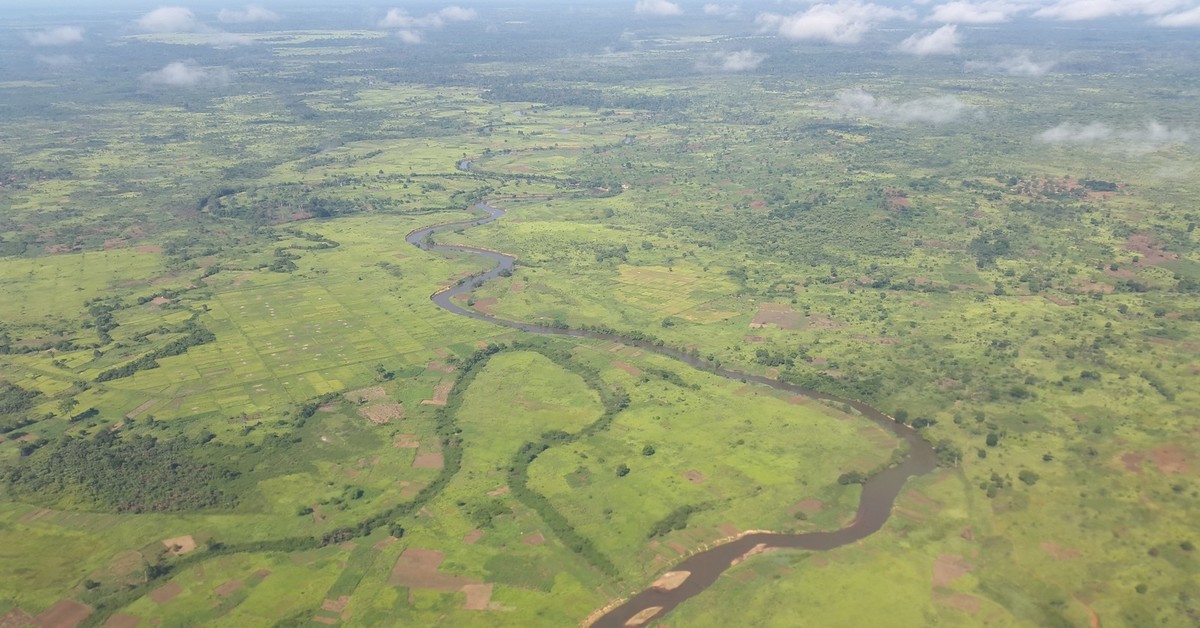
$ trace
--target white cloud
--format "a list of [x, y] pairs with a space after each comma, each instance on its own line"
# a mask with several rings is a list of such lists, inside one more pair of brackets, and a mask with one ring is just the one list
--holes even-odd
[[472, 9], [468, 9], [457, 6], [448, 6], [436, 12], [420, 17], [410, 15], [406, 10], [397, 8], [390, 9], [383, 19], [379, 22], [379, 26], [385, 28], [395, 28], [411, 30], [418, 29], [439, 29], [443, 27], [449, 22], [463, 22], [478, 19], [478, 13]]
[[1178, 13], [1163, 15], [1155, 19], [1154, 23], [1160, 26], [1180, 28], [1181, 27], [1193, 27], [1200, 26], [1200, 7]]
[[1066, 21], [1080, 21], [1122, 16], [1157, 16], [1166, 14], [1192, 5], [1192, 0], [1059, 0], [1036, 11], [1033, 16]]
[[934, 8], [927, 21], [943, 23], [989, 24], [1005, 22], [1028, 6], [1027, 1], [1024, 5], [1001, 0], [987, 0], [974, 2], [961, 0], [957, 0], [939, 5]]
[[173, 87], [194, 87], [202, 84], [211, 85], [221, 85], [228, 82], [228, 73], [225, 69], [207, 70], [201, 67], [193, 61], [173, 62], [156, 71], [141, 75], [143, 80], [146, 84]]
[[1058, 64], [1054, 61], [1034, 61], [1028, 52], [1022, 52], [1000, 61], [994, 67], [998, 70], [1013, 76], [1042, 76], [1048, 73]]
[[876, 118], [889, 121], [906, 123], [919, 122], [937, 125], [950, 123], [958, 119], [971, 108], [957, 97], [951, 96], [927, 97], [899, 103], [886, 99], [877, 98], [871, 94], [860, 89], [840, 92], [833, 105], [834, 109], [847, 116]]
[[217, 19], [223, 23], [245, 23], [268, 22], [280, 20], [280, 16], [276, 13], [256, 4], [251, 4], [242, 9], [222, 9], [218, 12]]
[[683, 13], [682, 8], [677, 4], [668, 0], [638, 0], [634, 7], [634, 13], [641, 15], [668, 16], [679, 15]]
[[198, 30], [203, 26], [196, 19], [192, 11], [183, 7], [161, 7], [142, 16], [137, 22], [137, 26], [143, 31], [155, 33], [171, 33], [190, 32]]
[[739, 4], [724, 5], [713, 3], [704, 4], [702, 10], [705, 15], [715, 16], [730, 17], [735, 15], [739, 12], [740, 8]]
[[439, 11], [437, 15], [447, 22], [458, 22], [471, 21], [478, 18], [478, 13], [474, 9], [464, 8], [457, 6], [447, 6]]
[[1177, 128], [1173, 129], [1155, 121], [1150, 121], [1143, 127], [1115, 128], [1102, 122], [1093, 122], [1088, 124], [1064, 123], [1038, 134], [1038, 139], [1046, 143], [1092, 145], [1103, 144], [1129, 151], [1139, 152], [1152, 150], [1163, 145], [1187, 142], [1191, 137], [1187, 131]]
[[397, 31], [396, 35], [402, 42], [415, 45], [423, 42], [423, 36], [419, 31], [409, 30], [402, 30]]
[[961, 37], [957, 31], [957, 26], [953, 24], [947, 24], [932, 32], [914, 34], [903, 41], [899, 46], [899, 51], [920, 56], [958, 54]]
[[911, 19], [912, 11], [894, 9], [890, 7], [850, 0], [840, 0], [835, 4], [824, 3], [815, 5], [804, 11], [789, 15], [766, 13], [758, 15], [757, 20], [764, 30], [777, 31], [780, 35], [792, 39], [808, 39], [821, 40], [842, 44], [852, 44], [860, 42], [866, 33], [882, 22], [895, 19]]
[[703, 61], [696, 64], [699, 71], [738, 72], [756, 69], [768, 56], [764, 54], [756, 53], [752, 50], [747, 49], [739, 51], [718, 53], [711, 56], [709, 61]]
[[82, 28], [73, 26], [62, 26], [26, 35], [30, 44], [36, 46], [59, 46], [77, 43], [83, 41], [84, 30]]

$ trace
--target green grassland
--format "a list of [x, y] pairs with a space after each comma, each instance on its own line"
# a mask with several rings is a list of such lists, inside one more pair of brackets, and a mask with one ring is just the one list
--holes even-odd
[[[466, 219], [485, 198], [510, 212], [499, 222], [434, 238], [516, 254], [516, 272], [474, 290], [469, 306], [501, 318], [645, 334], [716, 363], [869, 402], [962, 457], [907, 486], [883, 532], [826, 554], [779, 550], [744, 562], [661, 621], [673, 625], [819, 625], [1190, 625], [1197, 611], [1196, 496], [1200, 260], [1193, 143], [1132, 147], [1045, 144], [1033, 138], [1063, 120], [1049, 113], [1069, 102], [1076, 120], [1187, 119], [1186, 98], [1144, 98], [1153, 76], [1095, 90], [1095, 76], [1081, 70], [1042, 78], [983, 76], [946, 65], [855, 56], [857, 68], [820, 47], [771, 48], [779, 64], [804, 59], [820, 71], [714, 76], [693, 69], [692, 56], [713, 54], [721, 36], [639, 35], [638, 47], [599, 55], [517, 54], [483, 31], [489, 55], [457, 42], [445, 59], [366, 30], [312, 28], [260, 33], [230, 83], [177, 92], [119, 86], [120, 76], [77, 95], [78, 75], [0, 83], [12, 119], [0, 138], [0, 612], [41, 613], [64, 598], [91, 605], [93, 625], [115, 614], [168, 625], [568, 625], [643, 587], [697, 548], [745, 530], [811, 531], [839, 528], [853, 518], [860, 487], [837, 481], [847, 471], [870, 473], [903, 454], [889, 434], [843, 409], [722, 378], [640, 349], [593, 340], [546, 339], [444, 312], [427, 297], [485, 267], [477, 257], [421, 251], [403, 240], [412, 229]], [[942, 126], [837, 110], [837, 93], [851, 87], [905, 100], [954, 92], [969, 110], [966, 119]], [[182, 50], [207, 67], [230, 63], [207, 33], [124, 36], [121, 47]], [[1091, 47], [1076, 62], [1095, 64], [1105, 51]]]

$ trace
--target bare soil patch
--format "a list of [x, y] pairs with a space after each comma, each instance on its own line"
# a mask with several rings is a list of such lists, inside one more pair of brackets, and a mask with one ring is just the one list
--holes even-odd
[[507, 486], [502, 486], [487, 492], [487, 495], [493, 497], [508, 494], [511, 490], [509, 486], [505, 485]]
[[621, 361], [613, 361], [611, 365], [622, 370], [634, 377], [638, 377], [642, 375], [642, 371], [636, 367]]
[[434, 405], [443, 406], [447, 403], [449, 394], [453, 386], [453, 381], [442, 381], [435, 387], [432, 399], [423, 400], [421, 403], [425, 405]]
[[650, 587], [665, 591], [670, 591], [675, 589], [682, 585], [690, 576], [692, 572], [686, 571], [672, 571], [666, 573], [657, 579]]
[[469, 532], [464, 536], [463, 541], [466, 544], [476, 544], [484, 535], [484, 531], [476, 529]]
[[546, 539], [540, 531], [537, 531], [522, 538], [522, 542], [527, 545], [534, 546], [539, 546], [544, 544]]
[[111, 250], [124, 248], [128, 246], [128, 241], [121, 239], [106, 239], [103, 243], [103, 250]]
[[781, 304], [764, 303], [759, 305], [759, 310], [750, 324], [750, 329], [760, 329], [772, 324], [776, 325], [780, 329], [795, 329], [804, 325], [804, 317], [802, 313], [794, 311], [789, 305]]
[[133, 249], [137, 252], [142, 253], [161, 253], [163, 249], [161, 245], [150, 244], [146, 245], [141, 245]]
[[363, 403], [371, 401], [375, 401], [386, 398], [387, 395], [385, 389], [381, 386], [374, 386], [344, 393], [344, 397], [349, 401], [356, 403]]
[[159, 604], [163, 604], [172, 600], [183, 592], [182, 587], [175, 582], [171, 582], [148, 593], [151, 600]]
[[730, 566], [735, 566], [754, 556], [765, 553], [770, 550], [764, 542], [756, 545], [748, 551], [740, 556], [735, 558], [731, 561]]
[[935, 562], [933, 566], [933, 576], [932, 581], [934, 587], [943, 587], [949, 584], [968, 573], [972, 570], [972, 565], [966, 562], [962, 556], [945, 554], [939, 557]]
[[93, 611], [92, 607], [73, 600], [65, 599], [59, 601], [33, 619], [32, 623], [43, 628], [73, 628], [83, 622]]
[[171, 304], [173, 300], [167, 297], [163, 296], [156, 296], [149, 302], [154, 305], [159, 306]]
[[624, 625], [627, 628], [634, 628], [643, 625], [652, 619], [664, 608], [660, 606], [653, 606], [645, 609], [627, 621]]
[[1167, 252], [1155, 244], [1153, 234], [1143, 234], [1130, 235], [1124, 244], [1126, 250], [1138, 254], [1141, 258], [1135, 263], [1139, 266], [1150, 266], [1179, 259], [1179, 255]]
[[215, 588], [214, 593], [223, 597], [227, 597], [240, 589], [244, 586], [244, 582], [240, 580], [230, 580]]
[[449, 373], [454, 372], [455, 368], [442, 361], [431, 361], [427, 366], [428, 370], [445, 373]]
[[490, 298], [477, 299], [474, 303], [474, 308], [488, 316], [494, 316], [494, 312], [490, 308], [498, 303], [498, 299], [489, 297]]
[[1122, 455], [1121, 460], [1126, 471], [1141, 474], [1141, 465], [1144, 459], [1143, 455], [1138, 453], [1130, 452]]
[[195, 550], [197, 545], [194, 539], [190, 534], [185, 536], [163, 539], [162, 542], [169, 552], [177, 556], [185, 554]]
[[438, 570], [444, 558], [444, 554], [440, 551], [415, 548], [407, 548], [397, 559], [389, 579], [389, 585], [405, 587], [456, 591], [469, 584], [476, 584], [476, 582], [462, 576], [440, 573]]
[[1150, 452], [1155, 465], [1161, 473], [1170, 474], [1179, 474], [1186, 473], [1190, 468], [1187, 451], [1180, 445], [1176, 444], [1157, 447]]
[[700, 484], [704, 482], [706, 478], [704, 474], [696, 470], [689, 470], [683, 474], [686, 479], [691, 482], [695, 484]]
[[1074, 302], [1070, 300], [1061, 297], [1053, 296], [1046, 296], [1045, 298], [1052, 303], [1059, 306], [1064, 307], [1069, 307], [1074, 306]]
[[439, 469], [443, 468], [444, 464], [443, 454], [439, 452], [420, 453], [415, 457], [411, 468], [416, 468]]
[[417, 448], [420, 444], [415, 434], [399, 434], [394, 437], [396, 439], [392, 446], [399, 448]]
[[377, 425], [385, 424], [393, 420], [397, 420], [402, 419], [405, 415], [405, 410], [403, 404], [399, 403], [383, 403], [359, 408], [358, 413], [372, 422]]
[[134, 628], [141, 622], [140, 618], [132, 616], [119, 614], [114, 614], [104, 624], [105, 628]]
[[788, 514], [794, 516], [799, 513], [803, 513], [807, 515], [815, 514], [825, 509], [826, 505], [820, 500], [813, 498], [810, 498], [799, 501], [787, 510]]
[[953, 593], [934, 593], [934, 599], [936, 603], [963, 611], [972, 614], [978, 613], [982, 607], [982, 600], [975, 596], [966, 593], [958, 592]]
[[33, 621], [33, 617], [29, 615], [19, 608], [14, 608], [0, 618], [0, 628], [20, 628], [29, 624]]
[[466, 594], [466, 601], [464, 605], [464, 609], [469, 610], [490, 610], [490, 601], [493, 591], [494, 584], [470, 584], [462, 586], [461, 591]]
[[728, 523], [724, 523], [718, 526], [718, 530], [724, 535], [732, 537], [737, 535], [740, 531], [735, 525]]
[[1054, 542], [1046, 541], [1039, 544], [1039, 547], [1045, 552], [1056, 559], [1061, 560], [1073, 559], [1082, 556], [1082, 552], [1076, 549], [1064, 547]]
[[322, 610], [340, 613], [346, 609], [351, 597], [343, 595], [335, 600], [331, 599], [325, 599], [322, 604]]

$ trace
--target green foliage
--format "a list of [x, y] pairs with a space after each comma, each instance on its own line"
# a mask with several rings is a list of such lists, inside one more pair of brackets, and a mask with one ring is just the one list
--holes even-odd
[[673, 531], [686, 528], [689, 517], [693, 514], [706, 508], [702, 505], [685, 505], [675, 509], [665, 517], [654, 524], [648, 534], [646, 538], [653, 538], [665, 535]]
[[220, 457], [215, 451], [206, 451], [220, 446], [184, 436], [163, 440], [148, 436], [119, 437], [105, 429], [92, 438], [63, 438], [17, 465], [5, 468], [0, 478], [13, 492], [35, 502], [53, 505], [65, 500], [97, 509], [132, 513], [200, 510], [233, 507], [237, 502], [237, 496], [228, 492], [228, 484], [241, 474], [236, 470], [204, 459]]

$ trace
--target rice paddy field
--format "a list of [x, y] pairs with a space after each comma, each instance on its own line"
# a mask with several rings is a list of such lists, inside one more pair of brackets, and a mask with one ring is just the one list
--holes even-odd
[[[595, 34], [530, 38], [520, 14], [495, 9], [496, 32], [479, 20], [429, 31], [417, 46], [341, 12], [331, 26], [306, 12], [249, 34], [235, 55], [224, 32], [139, 33], [103, 25], [73, 66], [33, 61], [0, 86], [0, 625], [79, 626], [565, 626], [644, 589], [686, 557], [755, 529], [787, 533], [838, 530], [854, 521], [864, 479], [905, 457], [904, 443], [848, 406], [724, 377], [650, 350], [665, 345], [704, 362], [867, 403], [919, 431], [938, 451], [939, 469], [908, 481], [880, 532], [831, 551], [773, 550], [742, 558], [709, 587], [650, 626], [802, 625], [1191, 626], [1200, 618], [1196, 470], [1200, 462], [1200, 276], [1195, 143], [1183, 135], [1134, 147], [1038, 140], [1065, 119], [1194, 125], [1195, 49], [1168, 37], [1154, 47], [1162, 73], [1145, 74], [1141, 58], [1112, 61], [1125, 80], [1095, 89], [1107, 48], [1072, 30], [1073, 62], [1042, 78], [962, 70], [962, 63], [899, 59], [793, 42], [748, 43], [724, 26], [625, 30], [621, 19], [601, 17]], [[482, 217], [481, 201], [508, 212], [497, 222], [435, 233], [433, 241], [514, 254], [514, 272], [475, 287], [461, 303], [481, 317], [456, 316], [429, 298], [488, 269], [483, 258], [408, 245], [410, 231]], [[715, 75], [704, 66], [729, 43], [770, 50], [762, 70]], [[163, 86], [138, 73], [184, 57], [204, 71], [192, 86]], [[641, 343], [527, 333], [486, 319], [620, 333]], [[953, 120], [904, 119], [924, 99], [954, 94]], [[5, 21], [0, 54], [28, 56], [22, 27]], [[881, 94], [873, 108], [846, 109], [852, 90]]]

